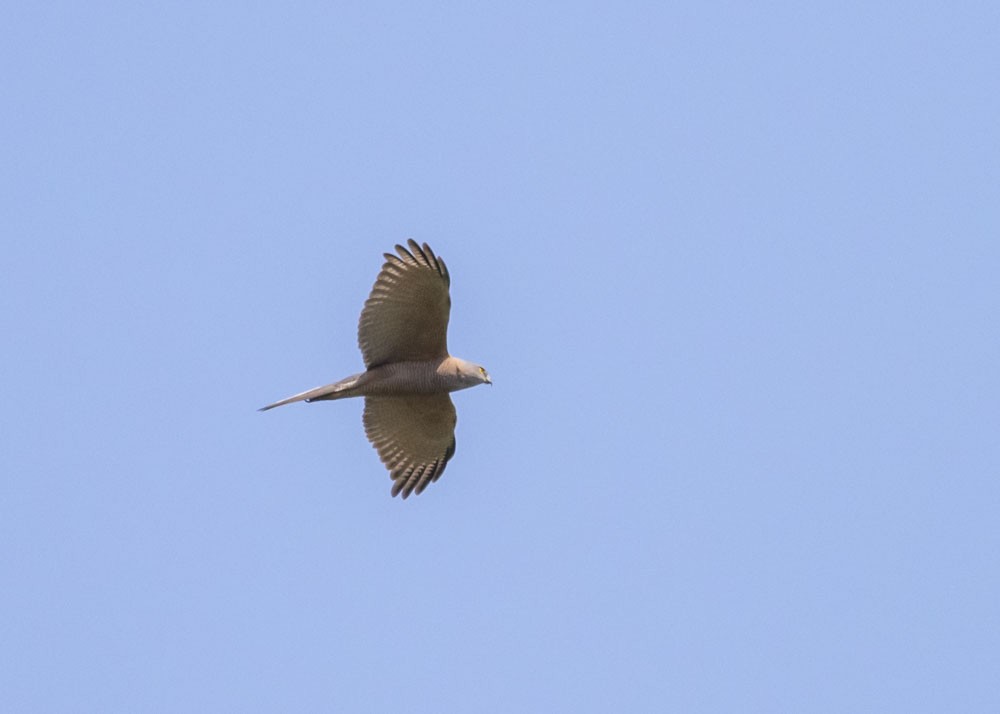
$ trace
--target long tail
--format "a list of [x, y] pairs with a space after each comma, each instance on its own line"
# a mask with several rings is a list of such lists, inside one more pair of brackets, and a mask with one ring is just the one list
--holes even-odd
[[297, 394], [260, 408], [258, 411], [266, 411], [270, 409], [291, 403], [302, 401], [332, 400], [358, 396], [359, 392], [355, 389], [363, 372], [346, 378], [334, 383], [316, 388]]

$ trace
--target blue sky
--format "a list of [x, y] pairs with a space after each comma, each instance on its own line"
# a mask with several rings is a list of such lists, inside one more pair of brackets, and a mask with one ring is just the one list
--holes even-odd
[[[1000, 378], [1000, 178], [999, 11], [989, 3], [365, 4], [19, 3], [2, 10], [0, 148], [2, 386], [7, 405], [0, 415], [0, 710], [24, 712], [995, 711], [1000, 705]], [[356, 320], [386, 251], [409, 237], [430, 243], [452, 270], [451, 351], [488, 367], [496, 386], [458, 393], [458, 451], [443, 478], [418, 498], [390, 499], [390, 480], [362, 433], [360, 400], [255, 410], [270, 401], [359, 371]]]

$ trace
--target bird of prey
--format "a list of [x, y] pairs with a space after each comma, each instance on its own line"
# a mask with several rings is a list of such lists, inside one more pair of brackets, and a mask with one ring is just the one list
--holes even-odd
[[393, 479], [392, 496], [418, 494], [440, 477], [455, 451], [456, 410], [448, 393], [493, 382], [484, 367], [448, 355], [447, 332], [450, 308], [450, 275], [444, 262], [425, 242], [422, 247], [411, 239], [406, 247], [395, 245], [396, 255], [385, 253], [385, 261], [359, 317], [358, 342], [367, 371], [297, 394], [264, 407], [260, 411], [299, 401], [311, 402], [363, 396], [365, 400], [363, 420], [365, 432]]

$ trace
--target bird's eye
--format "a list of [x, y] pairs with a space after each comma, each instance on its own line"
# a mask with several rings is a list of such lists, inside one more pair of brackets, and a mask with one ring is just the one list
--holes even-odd
[[482, 367], [480, 367], [479, 370], [481, 374], [485, 374], [485, 369]]

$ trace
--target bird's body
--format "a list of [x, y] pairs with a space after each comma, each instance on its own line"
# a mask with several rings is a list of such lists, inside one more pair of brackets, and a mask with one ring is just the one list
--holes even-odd
[[362, 396], [404, 396], [458, 391], [475, 386], [484, 380], [478, 379], [469, 379], [461, 377], [463, 365], [467, 372], [470, 366], [475, 370], [476, 366], [451, 356], [435, 361], [389, 363], [343, 379], [337, 382], [307, 391], [263, 407], [258, 411], [264, 411], [283, 405], [300, 401], [308, 402], [340, 399]]
[[454, 429], [457, 418], [449, 393], [492, 381], [484, 368], [447, 354], [446, 337], [450, 303], [450, 277], [443, 261], [425, 243], [422, 247], [410, 240], [409, 249], [396, 245], [397, 255], [385, 254], [386, 260], [359, 319], [358, 341], [367, 367], [366, 371], [264, 406], [261, 411], [299, 401], [325, 401], [362, 396], [366, 398], [364, 421], [366, 433], [394, 479], [392, 495], [419, 493], [431, 482], [438, 479], [455, 450]]

